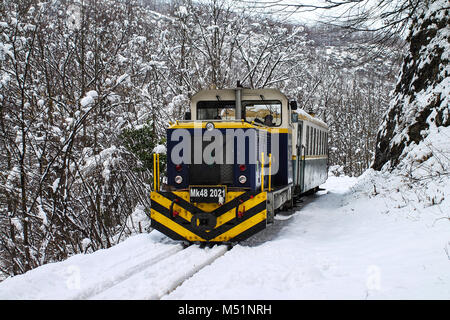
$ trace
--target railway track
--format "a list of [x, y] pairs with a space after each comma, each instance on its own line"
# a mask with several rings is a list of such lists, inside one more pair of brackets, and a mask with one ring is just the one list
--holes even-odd
[[121, 282], [126, 280], [135, 274], [140, 272], [150, 267], [154, 264], [170, 256], [175, 254], [183, 249], [182, 245], [178, 244], [174, 244], [173, 246], [167, 247], [168, 246], [146, 248], [146, 250], [139, 250], [137, 254], [132, 257], [134, 263], [130, 264], [130, 257], [128, 256], [122, 257], [109, 266], [109, 269], [114, 269], [114, 274], [104, 278], [99, 278], [97, 282], [89, 286], [70, 298], [77, 300], [82, 300], [89, 299], [107, 290]]
[[[154, 247], [142, 250], [131, 258], [122, 258], [109, 267], [119, 271], [109, 279], [102, 279], [72, 298], [77, 299], [91, 299], [95, 300], [120, 299], [160, 299], [174, 290], [188, 279], [231, 249], [231, 245], [217, 245], [209, 247], [203, 243], [199, 244], [185, 245], [175, 243], [169, 246]], [[276, 223], [269, 228], [242, 243], [250, 247], [271, 240], [289, 222], [292, 212], [280, 212]]]
[[102, 283], [82, 293], [76, 298], [81, 299], [105, 300], [110, 299], [160, 299], [165, 295], [171, 292], [189, 278], [227, 252], [228, 249], [226, 245], [215, 246], [211, 248], [202, 248], [198, 245], [192, 245], [184, 248], [180, 245], [174, 245], [174, 247], [154, 254], [144, 261], [129, 269], [118, 277]]

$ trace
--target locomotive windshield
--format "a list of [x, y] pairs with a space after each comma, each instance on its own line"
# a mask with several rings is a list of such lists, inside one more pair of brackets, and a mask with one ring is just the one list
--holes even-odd
[[243, 101], [243, 108], [245, 111], [245, 119], [248, 123], [253, 121], [267, 126], [280, 126], [282, 122], [281, 115], [282, 109], [282, 105], [280, 101], [256, 101], [258, 102], [250, 101]]
[[[264, 125], [273, 127], [274, 126], [280, 126], [282, 122], [281, 116], [282, 112], [282, 105], [280, 101], [260, 100], [262, 101], [242, 101], [243, 110], [245, 115], [245, 121], [258, 123]], [[197, 104], [197, 120], [235, 120], [235, 101], [199, 101]]]
[[199, 101], [197, 104], [197, 120], [235, 120], [235, 101]]

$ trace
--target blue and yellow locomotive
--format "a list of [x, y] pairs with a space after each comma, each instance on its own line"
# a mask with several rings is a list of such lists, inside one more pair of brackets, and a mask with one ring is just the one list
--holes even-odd
[[171, 124], [167, 131], [167, 183], [160, 187], [158, 165], [155, 158], [155, 191], [151, 193], [151, 226], [173, 239], [191, 242], [230, 243], [242, 241], [273, 223], [276, 212], [294, 207], [294, 199], [308, 192], [314, 192], [327, 178], [328, 142], [328, 128], [326, 124], [301, 110], [297, 110], [297, 102], [288, 100], [286, 96], [276, 89], [246, 89], [239, 86], [235, 89], [198, 91], [191, 99], [191, 111], [187, 113], [184, 120]]

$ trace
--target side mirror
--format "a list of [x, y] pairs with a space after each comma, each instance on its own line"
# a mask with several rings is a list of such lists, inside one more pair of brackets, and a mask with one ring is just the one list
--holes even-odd
[[297, 101], [290, 101], [290, 104], [291, 110], [297, 110]]
[[291, 122], [294, 123], [298, 123], [298, 113], [291, 113]]
[[185, 120], [191, 120], [191, 112], [185, 112], [184, 119]]

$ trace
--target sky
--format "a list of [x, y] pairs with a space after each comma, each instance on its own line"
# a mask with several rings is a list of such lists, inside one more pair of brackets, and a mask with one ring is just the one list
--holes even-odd
[[[374, 5], [378, 4], [381, 0], [363, 0], [358, 4], [352, 4], [340, 5], [332, 8], [324, 9], [319, 9], [308, 6], [326, 7], [331, 4], [325, 0], [243, 0], [239, 0], [243, 6], [249, 7], [256, 4], [256, 11], [259, 13], [264, 13], [268, 14], [272, 13], [282, 19], [286, 19], [292, 22], [297, 22], [308, 25], [314, 25], [321, 22], [325, 23], [336, 22], [336, 18], [346, 19], [350, 14], [354, 14], [359, 10], [364, 10], [373, 9]], [[370, 22], [372, 28], [382, 26], [382, 20], [377, 18], [375, 21]], [[398, 0], [393, 0], [391, 1], [386, 1], [386, 5], [395, 5]], [[338, 4], [349, 0], [333, 0], [332, 2]], [[298, 5], [303, 5], [304, 7], [298, 7]]]

